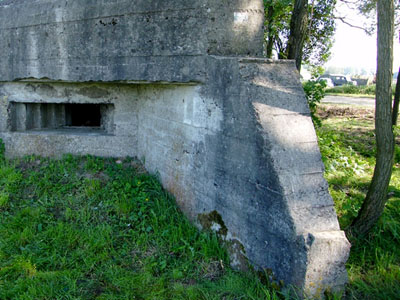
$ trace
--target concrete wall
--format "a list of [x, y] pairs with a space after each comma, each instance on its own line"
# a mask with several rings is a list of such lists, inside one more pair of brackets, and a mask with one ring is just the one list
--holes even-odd
[[246, 0], [223, 1], [203, 0], [162, 0], [157, 1], [139, 0], [115, 0], [111, 1], [79, 0], [60, 1], [48, 0], [34, 1], [28, 0], [0, 1], [0, 48], [3, 52], [0, 58], [0, 73], [2, 80], [13, 80], [17, 78], [47, 78], [74, 81], [106, 81], [125, 80], [176, 81], [180, 82], [204, 80], [206, 73], [201, 55], [262, 55], [263, 19], [263, 8], [262, 1]]
[[[59, 157], [62, 153], [91, 154], [105, 156], [136, 156], [145, 161], [146, 168], [151, 172], [158, 173], [165, 188], [174, 194], [180, 207], [198, 227], [215, 230], [227, 246], [234, 266], [246, 269], [249, 263], [259, 269], [272, 270], [273, 278], [296, 286], [310, 295], [319, 295], [327, 288], [342, 288], [347, 279], [345, 265], [350, 247], [339, 225], [323, 174], [323, 167], [313, 126], [298, 74], [292, 61], [280, 62], [248, 57], [260, 55], [262, 50], [262, 0], [215, 1], [136, 1], [134, 6], [130, 1], [116, 0], [104, 2], [76, 0], [62, 1], [4, 1], [0, 5], [0, 47], [9, 49], [0, 54], [0, 95], [0, 136], [5, 142], [7, 156], [18, 156], [33, 153]], [[11, 125], [18, 111], [9, 108], [18, 103], [100, 103], [113, 105], [113, 130], [94, 132], [83, 129], [63, 130], [59, 128], [35, 130], [17, 130]]]

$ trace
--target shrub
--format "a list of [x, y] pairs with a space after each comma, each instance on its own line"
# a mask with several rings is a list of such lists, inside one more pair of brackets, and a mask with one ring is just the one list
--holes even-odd
[[322, 80], [317, 81], [313, 81], [311, 80], [304, 83], [303, 82], [303, 87], [307, 100], [311, 113], [311, 115], [313, 122], [316, 127], [318, 127], [322, 124], [320, 120], [316, 115], [317, 106], [324, 97], [325, 95], [326, 82]]

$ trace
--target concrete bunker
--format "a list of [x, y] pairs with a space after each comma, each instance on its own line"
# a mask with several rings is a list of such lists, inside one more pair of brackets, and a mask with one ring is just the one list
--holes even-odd
[[[0, 48], [7, 50], [0, 53], [0, 137], [5, 143], [7, 156], [31, 154], [58, 156], [64, 153], [110, 156], [134, 156], [145, 159], [145, 167], [151, 172], [158, 172], [165, 188], [174, 194], [180, 207], [192, 221], [201, 226], [216, 230], [230, 245], [232, 264], [243, 269], [248, 263], [259, 269], [270, 269], [275, 279], [297, 286], [307, 294], [319, 296], [327, 289], [342, 288], [347, 279], [345, 264], [350, 246], [339, 226], [327, 185], [323, 177], [323, 167], [313, 126], [298, 74], [292, 61], [273, 61], [262, 58], [263, 1], [259, 0], [233, 0], [228, 7], [224, 1], [212, 0], [139, 0], [134, 2], [123, 0], [104, 2], [81, 0], [36, 0], [3, 0], [0, 4]], [[82, 117], [79, 112], [87, 110], [91, 113]]]

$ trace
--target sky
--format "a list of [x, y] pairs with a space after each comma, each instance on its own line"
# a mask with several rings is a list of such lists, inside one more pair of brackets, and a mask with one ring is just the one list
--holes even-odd
[[[360, 69], [363, 68], [372, 72], [375, 72], [376, 68], [376, 47], [376, 34], [372, 36], [368, 36], [363, 30], [350, 27], [339, 20], [338, 19], [334, 45], [331, 52], [332, 54], [330, 59], [325, 67], [333, 66], [340, 67], [351, 67]], [[351, 10], [346, 5], [338, 5], [337, 11], [341, 16], [345, 16], [349, 23], [356, 25], [362, 26], [364, 22], [365, 18], [361, 15]], [[397, 71], [400, 65], [400, 45], [398, 39], [394, 39], [394, 71]]]

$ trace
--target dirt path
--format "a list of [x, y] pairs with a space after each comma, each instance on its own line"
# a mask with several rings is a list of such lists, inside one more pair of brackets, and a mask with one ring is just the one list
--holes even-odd
[[328, 95], [320, 102], [325, 103], [344, 104], [354, 105], [369, 106], [374, 106], [375, 104], [375, 99], [371, 98], [348, 97], [346, 96], [334, 96]]

